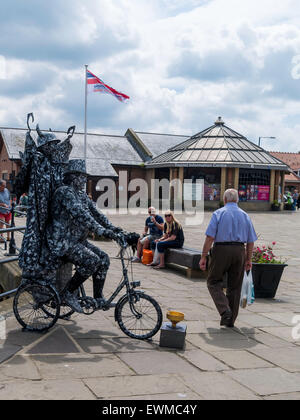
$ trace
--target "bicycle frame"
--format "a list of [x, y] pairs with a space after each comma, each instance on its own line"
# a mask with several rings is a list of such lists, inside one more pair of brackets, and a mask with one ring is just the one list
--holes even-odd
[[[116, 289], [113, 293], [106, 301], [108, 305], [112, 303], [115, 298], [126, 285], [126, 295], [129, 297], [134, 286], [130, 287], [130, 283], [128, 277], [128, 270], [125, 265], [124, 256], [125, 249], [121, 247], [120, 254], [120, 258], [122, 266], [123, 277], [124, 277], [123, 281], [118, 285]], [[85, 289], [83, 283], [80, 287], [80, 291], [82, 295], [82, 297], [86, 297]]]

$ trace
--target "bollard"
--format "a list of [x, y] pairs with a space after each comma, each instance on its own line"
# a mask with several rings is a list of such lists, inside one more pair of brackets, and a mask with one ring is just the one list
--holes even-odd
[[[9, 247], [9, 255], [16, 255], [16, 245], [14, 237], [14, 231], [11, 232], [11, 237]], [[15, 207], [15, 203], [13, 202], [12, 201], [12, 206], [11, 213], [12, 211], [11, 227], [15, 227], [14, 216], [15, 218], [15, 213], [14, 211]]]

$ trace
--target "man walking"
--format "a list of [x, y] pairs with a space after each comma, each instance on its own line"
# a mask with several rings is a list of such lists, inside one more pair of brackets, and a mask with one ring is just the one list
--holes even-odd
[[[241, 290], [244, 274], [244, 270], [248, 271], [253, 267], [251, 262], [254, 243], [257, 239], [256, 234], [249, 216], [242, 210], [238, 206], [238, 191], [234, 189], [227, 189], [224, 194], [224, 207], [214, 212], [206, 231], [206, 239], [203, 248], [202, 256], [199, 264], [203, 272], [206, 268], [206, 258], [213, 243], [214, 243], [211, 254], [211, 261], [209, 265], [208, 272], [207, 286], [221, 317], [220, 326], [233, 327], [238, 314]], [[222, 282], [224, 273], [228, 273], [228, 283], [226, 297], [223, 291]]]

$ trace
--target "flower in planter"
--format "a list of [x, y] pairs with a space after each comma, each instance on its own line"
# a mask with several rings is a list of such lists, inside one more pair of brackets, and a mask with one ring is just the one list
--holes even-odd
[[280, 258], [276, 257], [273, 252], [273, 248], [276, 244], [276, 242], [272, 242], [272, 246], [270, 245], [267, 246], [263, 245], [261, 249], [259, 246], [258, 246], [254, 248], [253, 252], [252, 261], [253, 263], [264, 264], [285, 264], [287, 259], [283, 260], [280, 256]]

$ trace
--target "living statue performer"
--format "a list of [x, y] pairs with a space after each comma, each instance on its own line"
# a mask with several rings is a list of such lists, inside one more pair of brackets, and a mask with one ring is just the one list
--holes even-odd
[[88, 231], [93, 231], [100, 235], [116, 240], [121, 246], [125, 246], [126, 241], [135, 250], [139, 234], [123, 232], [121, 228], [114, 227], [102, 213], [97, 210], [94, 204], [82, 190], [87, 180], [87, 175], [84, 161], [78, 160], [68, 161], [72, 148], [70, 140], [74, 133], [75, 126], [69, 128], [67, 140], [62, 141], [58, 140], [53, 133], [42, 133], [37, 125], [37, 146], [31, 136], [29, 119], [34, 114], [28, 114], [27, 119], [28, 130], [26, 137], [24, 153], [20, 153], [23, 165], [14, 183], [14, 191], [19, 198], [24, 192], [28, 192], [28, 207], [26, 228], [19, 257], [19, 264], [22, 269], [24, 278], [56, 282], [57, 269], [66, 261], [72, 262], [76, 267], [76, 272], [64, 291], [63, 301], [78, 312], [82, 312], [81, 306], [72, 292], [91, 275], [93, 276], [94, 296], [100, 306], [105, 304], [102, 293], [107, 271], [109, 266], [109, 258], [103, 251], [87, 242]]
[[[64, 302], [74, 310], [78, 312], [83, 312], [76, 295], [77, 288], [92, 275], [93, 282], [93, 294], [98, 307], [103, 307], [106, 301], [103, 297], [103, 289], [110, 262], [108, 255], [100, 249], [87, 241], [88, 233], [93, 232], [97, 234], [114, 240], [123, 248], [127, 245], [122, 229], [112, 225], [105, 215], [98, 211], [95, 205], [85, 192], [84, 189], [87, 179], [85, 160], [75, 159], [69, 161], [64, 177], [64, 185], [55, 190], [51, 203], [51, 221], [47, 228], [46, 239], [51, 258], [55, 262], [60, 258], [75, 265], [76, 270], [63, 295]], [[128, 234], [131, 241], [133, 234]]]
[[18, 197], [24, 192], [28, 192], [28, 207], [26, 228], [19, 256], [19, 264], [23, 272], [23, 277], [39, 278], [47, 273], [49, 268], [47, 261], [43, 259], [43, 247], [45, 231], [50, 216], [49, 211], [51, 200], [55, 190], [62, 184], [63, 180], [64, 169], [68, 161], [72, 148], [70, 140], [74, 133], [76, 127], [70, 127], [68, 131], [68, 135], [67, 139], [61, 142], [52, 132], [48, 133], [42, 133], [37, 124], [36, 128], [38, 135], [36, 145], [31, 135], [31, 130], [28, 123], [31, 116], [33, 121], [33, 114], [28, 114], [27, 119], [28, 131], [26, 135], [25, 149], [24, 154], [21, 154], [22, 162], [22, 168], [15, 181], [14, 190]]

